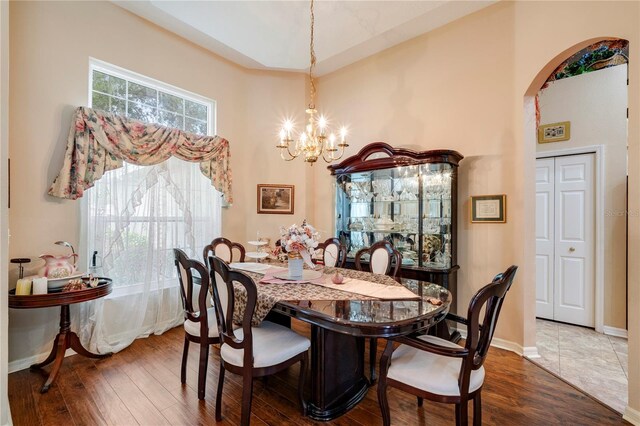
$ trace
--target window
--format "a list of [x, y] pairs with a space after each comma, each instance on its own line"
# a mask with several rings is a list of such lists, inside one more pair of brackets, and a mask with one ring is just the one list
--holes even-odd
[[[114, 279], [115, 295], [173, 287], [177, 285], [176, 272], [173, 260], [173, 248], [181, 248], [191, 257], [200, 258], [204, 246], [220, 234], [221, 195], [200, 172], [198, 164], [172, 158], [165, 162], [152, 166], [141, 166], [125, 163], [124, 167], [107, 173], [87, 192], [86, 225], [86, 250], [89, 267], [97, 250], [96, 263], [104, 275]], [[213, 134], [215, 126], [213, 118], [215, 105], [213, 101], [98, 61], [92, 61], [90, 68], [90, 85], [89, 106], [148, 122], [155, 122], [201, 134]]]
[[90, 107], [130, 117], [145, 122], [153, 122], [199, 134], [207, 134], [212, 135], [215, 131], [212, 120], [214, 105], [213, 101], [208, 100], [162, 83], [144, 77], [102, 62], [91, 61], [91, 82]]

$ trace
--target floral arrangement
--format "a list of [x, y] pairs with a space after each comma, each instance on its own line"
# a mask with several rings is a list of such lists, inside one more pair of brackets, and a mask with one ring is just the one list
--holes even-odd
[[293, 224], [287, 228], [283, 227], [280, 228], [280, 238], [279, 243], [272, 254], [278, 258], [289, 255], [290, 263], [292, 257], [298, 254], [309, 267], [313, 268], [311, 257], [318, 245], [318, 239], [319, 233], [312, 226], [307, 223], [305, 219], [300, 226]]
[[287, 228], [283, 227], [280, 228], [280, 248], [286, 252], [300, 252], [301, 254], [305, 252], [312, 252], [318, 247], [318, 232], [312, 226], [307, 223], [305, 218], [301, 226], [294, 224]]

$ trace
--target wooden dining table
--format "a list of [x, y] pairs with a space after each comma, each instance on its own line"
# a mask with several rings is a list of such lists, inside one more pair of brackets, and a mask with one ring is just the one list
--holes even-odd
[[451, 292], [435, 284], [413, 280], [403, 280], [399, 283], [387, 276], [352, 270], [324, 267], [321, 271], [328, 275], [339, 271], [345, 276], [392, 286], [403, 285], [415, 294], [414, 300], [382, 300], [358, 294], [339, 291], [327, 293], [325, 289], [320, 288], [317, 293], [322, 300], [314, 300], [314, 284], [289, 284], [275, 289], [272, 284], [259, 284], [263, 274], [247, 272], [258, 285], [258, 307], [263, 302], [262, 309], [271, 308], [265, 319], [290, 326], [290, 319], [294, 318], [311, 324], [311, 389], [307, 413], [310, 418], [321, 421], [326, 421], [337, 418], [357, 405], [365, 396], [368, 390], [374, 383], [373, 377], [365, 371], [365, 341], [371, 338], [388, 338], [422, 332], [442, 321], [448, 312], [452, 299]]

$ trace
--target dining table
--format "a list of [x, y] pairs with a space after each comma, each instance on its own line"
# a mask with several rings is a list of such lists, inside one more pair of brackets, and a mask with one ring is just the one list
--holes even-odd
[[[312, 280], [274, 279], [274, 274], [285, 264], [231, 263], [231, 267], [242, 271], [253, 279], [258, 289], [258, 298], [252, 323], [257, 326], [264, 319], [289, 326], [292, 318], [311, 324], [311, 338], [310, 397], [307, 402], [307, 415], [314, 420], [327, 421], [339, 417], [354, 407], [365, 397], [368, 390], [375, 382], [373, 364], [368, 376], [365, 366], [365, 349], [367, 339], [390, 338], [424, 332], [445, 319], [452, 301], [451, 293], [445, 288], [432, 283], [406, 279], [396, 280], [388, 276], [347, 269], [318, 266], [314, 271], [322, 277]], [[240, 319], [243, 312], [243, 288], [239, 285], [235, 289], [236, 308], [234, 316]], [[333, 284], [332, 278], [337, 272], [345, 278], [344, 284]]]

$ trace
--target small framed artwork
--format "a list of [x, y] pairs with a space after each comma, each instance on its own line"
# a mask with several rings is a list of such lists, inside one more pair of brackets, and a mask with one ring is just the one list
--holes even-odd
[[506, 223], [506, 195], [502, 194], [500, 195], [471, 196], [471, 223]]
[[294, 185], [274, 184], [257, 184], [257, 214], [294, 214]]
[[543, 125], [540, 125], [538, 129], [538, 143], [540, 144], [563, 141], [566, 141], [570, 139], [570, 121], [561, 122]]

